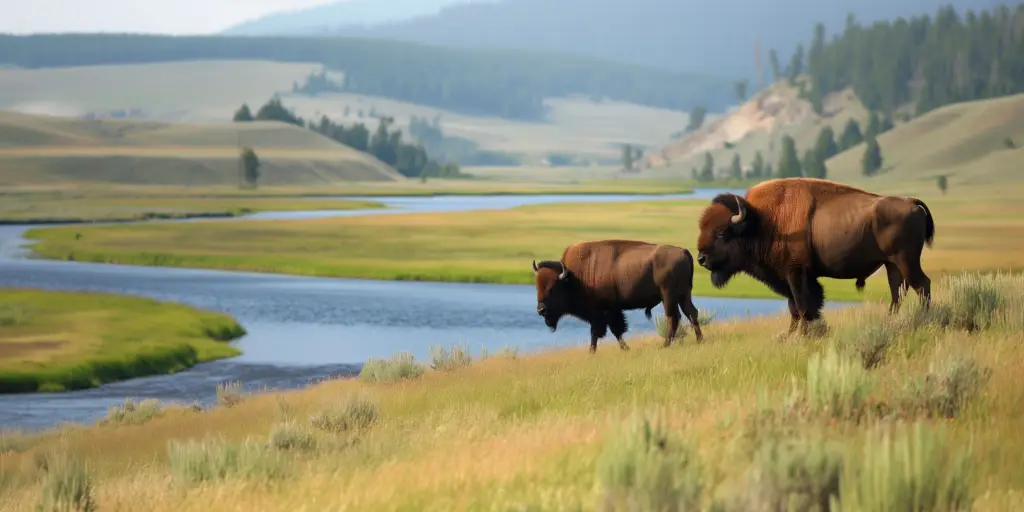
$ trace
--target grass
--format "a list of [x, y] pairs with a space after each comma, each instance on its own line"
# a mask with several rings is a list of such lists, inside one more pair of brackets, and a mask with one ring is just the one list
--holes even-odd
[[[357, 379], [329, 380], [302, 390], [251, 395], [243, 402], [198, 413], [173, 409], [138, 426], [104, 424], [24, 436], [19, 450], [0, 456], [3, 509], [24, 510], [39, 502], [47, 483], [33, 462], [44, 452], [81, 460], [89, 469], [90, 495], [98, 509], [208, 510], [226, 502], [240, 509], [484, 510], [589, 510], [691, 506], [703, 510], [745, 510], [755, 503], [785, 510], [846, 510], [1016, 510], [1024, 490], [1024, 434], [1019, 427], [1024, 389], [1016, 385], [1024, 356], [1024, 332], [1018, 322], [1024, 311], [1024, 281], [1021, 277], [968, 275], [960, 278], [1001, 298], [996, 320], [973, 332], [932, 317], [904, 330], [891, 344], [899, 348], [919, 331], [929, 336], [915, 351], [892, 350], [884, 361], [859, 373], [871, 386], [825, 386], [840, 404], [861, 395], [864, 414], [840, 415], [810, 406], [806, 383], [826, 378], [830, 348], [838, 331], [858, 327], [869, 304], [826, 314], [834, 333], [824, 338], [772, 341], [771, 333], [789, 324], [784, 316], [710, 323], [704, 344], [662, 350], [657, 335], [630, 342], [634, 350], [588, 353], [579, 347], [517, 357], [479, 359], [452, 372], [425, 369], [417, 378], [383, 381]], [[970, 375], [938, 361], [971, 361], [989, 377], [960, 394], [960, 409], [952, 419], [903, 406], [908, 383], [930, 375]], [[935, 307], [951, 309], [977, 307], [952, 300], [953, 278], [935, 279]], [[913, 307], [896, 319], [912, 326]], [[792, 397], [792, 381], [801, 383], [800, 397]], [[851, 357], [850, 371], [861, 366]]]
[[[401, 280], [530, 284], [533, 280], [531, 260], [559, 258], [566, 245], [577, 241], [610, 238], [628, 238], [680, 245], [695, 252], [697, 221], [707, 201], [656, 200], [613, 204], [586, 203], [529, 206], [508, 210], [374, 216], [293, 221], [169, 224], [32, 229], [26, 235], [38, 242], [31, 247], [44, 258], [112, 263], [239, 270], [302, 275]], [[987, 188], [942, 196], [921, 194], [937, 220], [936, 244], [923, 252], [923, 268], [933, 278], [961, 270], [1021, 270], [1018, 254], [1024, 249], [1024, 208], [1013, 194], [999, 200], [986, 200]], [[763, 284], [739, 275], [724, 289], [713, 288], [705, 270], [695, 269], [694, 295], [763, 298], [777, 298]], [[822, 280], [828, 300], [886, 299], [889, 293], [884, 271], [869, 278], [864, 295], [857, 292], [851, 281]]]
[[42, 391], [59, 391], [89, 388], [105, 383], [136, 377], [177, 372], [199, 363], [238, 355], [239, 351], [226, 342], [244, 334], [243, 328], [227, 315], [197, 310], [189, 307], [146, 299], [95, 293], [67, 293], [7, 288], [0, 291], [0, 318], [17, 318], [16, 322], [6, 321], [0, 327], [0, 393], [18, 393]]
[[217, 217], [233, 217], [263, 211], [299, 211], [371, 209], [384, 207], [379, 203], [368, 200], [334, 200], [330, 199], [255, 197], [230, 197], [118, 195], [81, 194], [54, 192], [46, 192], [9, 194], [5, 196], [0, 211], [0, 223], [69, 223], [103, 221], [130, 221], [158, 219]]

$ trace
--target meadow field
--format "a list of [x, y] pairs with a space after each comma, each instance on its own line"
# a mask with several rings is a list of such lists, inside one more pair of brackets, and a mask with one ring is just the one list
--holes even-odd
[[713, 510], [953, 510], [1006, 511], [1024, 507], [1024, 431], [1020, 427], [1024, 389], [1016, 384], [1024, 357], [1024, 281], [1020, 277], [964, 274], [935, 280], [933, 308], [924, 310], [910, 297], [897, 316], [888, 316], [885, 304], [867, 304], [827, 314], [830, 330], [821, 337], [770, 341], [768, 334], [784, 327], [783, 317], [709, 324], [706, 343], [659, 348], [661, 339], [633, 340], [631, 351], [566, 349], [522, 357], [511, 351], [482, 356], [460, 347], [437, 347], [429, 369], [399, 354], [388, 360], [369, 360], [359, 379], [328, 381], [300, 391], [248, 395], [225, 385], [218, 404], [204, 409], [128, 403], [95, 425], [71, 425], [41, 434], [0, 433], [0, 508], [9, 511], [61, 505], [82, 510]]
[[[32, 229], [25, 235], [36, 242], [30, 247], [44, 258], [93, 262], [241, 270], [304, 275], [396, 280], [508, 283], [533, 283], [531, 260], [558, 259], [566, 245], [577, 241], [612, 238], [628, 238], [678, 245], [695, 251], [698, 218], [709, 201], [660, 200], [611, 204], [589, 203], [526, 206], [508, 210], [412, 214], [287, 221], [122, 225]], [[935, 245], [923, 253], [923, 267], [932, 278], [965, 270], [1021, 270], [1020, 252], [1024, 247], [1024, 208], [1013, 191], [961, 188], [945, 196], [928, 187], [910, 185], [894, 193], [915, 193], [928, 204], [936, 220]], [[723, 289], [712, 288], [706, 271], [698, 267], [695, 277], [695, 296], [775, 297], [765, 286], [741, 275]], [[869, 278], [865, 295], [856, 291], [852, 281], [823, 280], [828, 300], [857, 300], [889, 295], [884, 271]]]
[[108, 382], [149, 375], [178, 372], [201, 362], [235, 356], [241, 353], [226, 342], [246, 334], [244, 329], [228, 316], [174, 304], [107, 294], [50, 292], [6, 288], [0, 290], [0, 393], [17, 393], [41, 391], [60, 391], [95, 387]]

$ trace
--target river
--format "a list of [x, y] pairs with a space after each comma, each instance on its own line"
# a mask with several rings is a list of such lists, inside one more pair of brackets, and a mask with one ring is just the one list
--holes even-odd
[[[561, 346], [585, 344], [589, 338], [587, 325], [567, 317], [552, 334], [535, 312], [535, 292], [532, 286], [383, 281], [304, 277], [238, 272], [115, 265], [29, 259], [21, 236], [29, 226], [0, 226], [0, 287], [29, 287], [59, 290], [110, 292], [178, 302], [234, 315], [249, 333], [235, 342], [244, 355], [228, 360], [206, 363], [177, 374], [133, 379], [83, 391], [22, 395], [0, 395], [0, 426], [31, 430], [51, 427], [60, 422], [91, 422], [105, 415], [108, 407], [122, 402], [127, 397], [180, 403], [213, 402], [217, 383], [240, 380], [245, 388], [255, 390], [297, 388], [328, 377], [356, 375], [365, 359], [407, 350], [422, 361], [428, 357], [430, 344], [468, 343], [474, 354], [484, 347], [493, 352], [508, 346], [518, 347], [520, 353]], [[691, 194], [663, 196], [623, 195], [456, 196], [371, 198], [386, 205], [388, 209], [302, 212], [264, 212], [240, 218], [148, 221], [153, 222], [243, 222], [250, 219], [302, 218], [510, 208], [523, 205], [571, 202], [611, 202], [677, 198], [709, 199], [724, 189], [700, 189]], [[772, 314], [787, 311], [784, 300], [693, 298], [697, 308], [716, 311], [716, 320], [738, 316]], [[650, 332], [655, 328], [639, 310], [627, 313], [631, 334]], [[599, 341], [598, 350], [619, 350], [613, 339]], [[683, 343], [694, 341], [691, 333]]]

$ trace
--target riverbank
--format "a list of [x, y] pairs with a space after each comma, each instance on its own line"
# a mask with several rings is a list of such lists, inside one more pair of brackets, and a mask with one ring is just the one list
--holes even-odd
[[185, 306], [146, 299], [98, 293], [70, 293], [6, 288], [0, 290], [0, 393], [50, 392], [91, 388], [106, 383], [144, 376], [174, 373], [203, 362], [233, 357], [241, 353], [227, 343], [245, 334], [244, 328], [226, 315], [202, 311]]
[[[251, 395], [225, 392], [222, 404], [205, 411], [168, 407], [154, 414], [115, 414], [93, 427], [69, 427], [33, 436], [5, 435], [0, 489], [10, 510], [30, 509], [60, 481], [71, 481], [102, 510], [211, 510], [226, 502], [239, 509], [483, 510], [571, 510], [600, 508], [604, 501], [638, 500], [646, 510], [668, 501], [709, 509], [713, 502], [735, 511], [754, 503], [839, 499], [845, 509], [872, 510], [864, 502], [885, 504], [882, 509], [903, 509], [900, 493], [934, 501], [929, 509], [1015, 510], [1024, 495], [1024, 432], [1019, 427], [1024, 389], [1016, 384], [1024, 356], [1024, 282], [1021, 277], [967, 278], [935, 280], [932, 314], [922, 313], [911, 298], [896, 319], [889, 318], [883, 305], [854, 307], [825, 315], [831, 330], [824, 339], [770, 340], [788, 324], [784, 317], [709, 324], [703, 345], [688, 337], [680, 345], [662, 350], [659, 339], [632, 340], [629, 353], [604, 343], [593, 356], [583, 347], [525, 356], [505, 352], [470, 360], [461, 352], [437, 352], [434, 370], [400, 358], [368, 364], [361, 379], [327, 381], [301, 391]], [[653, 421], [653, 439], [641, 427], [629, 430], [633, 418]], [[49, 473], [31, 461], [48, 461]]]
[[[313, 220], [174, 224], [33, 229], [25, 235], [37, 242], [30, 247], [41, 257], [60, 260], [251, 271], [312, 276], [389, 280], [519, 284], [533, 283], [531, 260], [558, 259], [567, 244], [582, 240], [628, 238], [678, 245], [694, 250], [698, 219], [708, 201], [675, 199], [612, 203], [571, 203], [524, 206], [507, 210], [367, 216]], [[1007, 201], [976, 201], [973, 197], [923, 196], [938, 222], [934, 247], [924, 250], [923, 267], [932, 278], [962, 270], [1022, 269], [1017, 254], [1024, 250], [1024, 214]], [[763, 285], [741, 274], [722, 290], [712, 287], [705, 269], [695, 269], [694, 295], [711, 297], [778, 298]], [[822, 280], [828, 300], [854, 301], [887, 298], [889, 291], [883, 271], [867, 280], [867, 290], [858, 293], [851, 281]], [[1000, 218], [998, 229], [991, 223]]]
[[370, 200], [313, 199], [269, 197], [196, 197], [152, 196], [55, 193], [4, 194], [0, 214], [0, 225], [19, 225], [73, 224], [96, 222], [128, 222], [152, 220], [203, 218], [230, 218], [266, 211], [307, 211], [376, 209], [385, 207], [378, 202]]

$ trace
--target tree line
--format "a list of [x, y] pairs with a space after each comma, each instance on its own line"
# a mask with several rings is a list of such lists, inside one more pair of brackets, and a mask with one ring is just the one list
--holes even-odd
[[824, 95], [851, 87], [864, 106], [887, 116], [902, 115], [917, 116], [950, 103], [989, 98], [1024, 92], [1024, 3], [1013, 8], [1004, 5], [978, 12], [967, 10], [962, 16], [951, 6], [942, 7], [935, 14], [875, 23], [863, 27], [849, 14], [842, 32], [828, 39], [823, 24], [817, 24], [805, 55], [803, 45], [798, 46], [785, 70], [780, 68], [777, 55], [770, 53], [769, 62], [776, 80], [794, 80], [804, 72], [810, 80], [804, 92], [820, 115]]
[[801, 157], [794, 138], [786, 133], [780, 140], [781, 147], [778, 161], [773, 165], [765, 160], [761, 151], [757, 151], [749, 166], [745, 170], [738, 153], [734, 154], [729, 167], [724, 171], [716, 171], [715, 160], [709, 151], [705, 153], [704, 162], [700, 169], [691, 168], [691, 176], [694, 181], [709, 182], [721, 177], [736, 181], [745, 180], [759, 181], [774, 178], [787, 178], [802, 177], [828, 179], [827, 160], [842, 152], [863, 144], [864, 148], [861, 160], [861, 171], [864, 176], [870, 177], [884, 171], [883, 166], [884, 160], [877, 137], [894, 126], [877, 113], [872, 113], [869, 117], [868, 127], [862, 132], [859, 122], [851, 118], [845, 123], [842, 133], [837, 137], [832, 127], [827, 124], [820, 130], [813, 146], [806, 149]]
[[674, 73], [635, 65], [573, 56], [511, 51], [475, 51], [395, 41], [348, 38], [166, 36], [118, 34], [59, 34], [55, 35], [0, 36], [0, 55], [5, 64], [28, 68], [146, 63], [191, 60], [239, 59], [321, 63], [326, 70], [342, 72], [345, 78], [333, 82], [324, 72], [313, 74], [295, 88], [309, 94], [331, 90], [386, 97], [470, 114], [536, 120], [545, 116], [544, 99], [578, 94], [684, 111], [701, 103], [714, 110], [726, 107], [731, 98], [724, 79]]
[[315, 122], [305, 120], [283, 105], [279, 98], [272, 98], [259, 108], [254, 116], [247, 104], [243, 104], [233, 115], [233, 122], [247, 122], [258, 120], [279, 121], [307, 128], [346, 146], [368, 154], [391, 166], [404, 176], [425, 179], [430, 177], [451, 178], [465, 177], [457, 163], [453, 162], [441, 162], [429, 156], [422, 143], [404, 142], [402, 129], [391, 129], [395, 118], [388, 116], [381, 116], [377, 127], [372, 133], [363, 122], [358, 122], [349, 127], [335, 122], [325, 115]]

